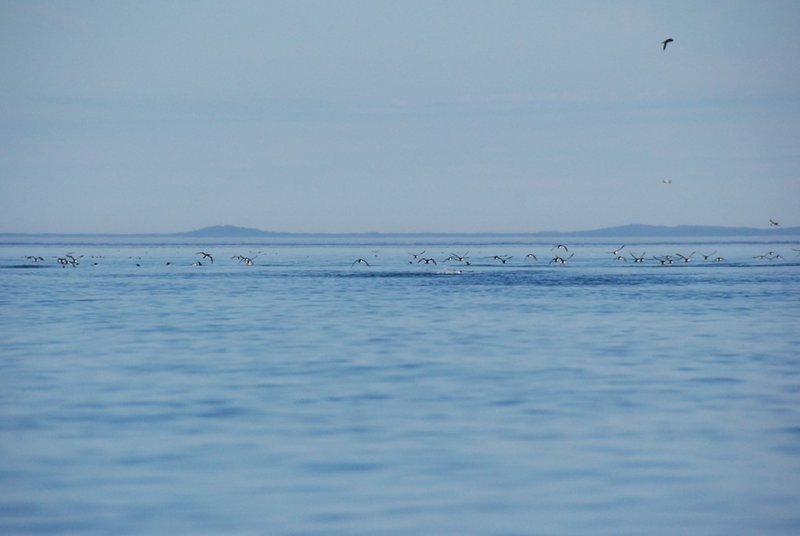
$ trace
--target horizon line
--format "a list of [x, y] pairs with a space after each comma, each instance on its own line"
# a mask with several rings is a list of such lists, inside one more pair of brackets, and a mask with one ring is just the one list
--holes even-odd
[[[661, 225], [635, 223], [573, 231], [546, 230], [542, 231], [352, 231], [348, 232], [336, 231], [267, 231], [257, 228], [232, 225], [211, 225], [188, 231], [157, 232], [59, 232], [0, 231], [0, 236], [78, 236], [177, 237], [182, 236], [186, 237], [209, 238], [231, 236], [243, 237], [274, 236], [404, 236], [434, 235], [443, 236], [492, 236], [515, 235], [570, 235], [593, 234], [632, 230], [640, 232], [649, 230], [658, 231], [693, 231], [712, 230], [722, 232], [756, 232], [773, 233], [800, 232], [800, 226], [782, 227], [756, 227], [701, 224]], [[230, 235], [221, 234], [227, 230], [231, 231]]]

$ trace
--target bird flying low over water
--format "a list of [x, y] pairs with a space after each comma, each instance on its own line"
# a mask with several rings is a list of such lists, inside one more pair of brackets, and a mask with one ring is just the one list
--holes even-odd
[[257, 255], [254, 257], [248, 257], [241, 255], [235, 255], [230, 258], [233, 259], [237, 259], [239, 264], [244, 264], [248, 266], [253, 266], [254, 264], [253, 260], [259, 256]]
[[662, 50], [665, 50], [668, 44], [673, 42], [675, 40], [672, 38], [667, 38], [666, 40], [662, 41], [662, 46], [663, 44]]
[[567, 258], [563, 258], [558, 255], [557, 255], [553, 258], [552, 258], [548, 264], [556, 263], [562, 265], [566, 264], [567, 261], [572, 258], [574, 254], [570, 254]]
[[467, 259], [468, 257], [469, 251], [468, 251], [462, 255], [455, 253], [451, 253], [451, 255], [445, 260], [451, 260], [455, 261], [468, 263]]
[[358, 258], [350, 265], [353, 266], [357, 264], [363, 264], [367, 266], [371, 266], [370, 265], [366, 260], [362, 258]]
[[779, 227], [780, 225], [780, 223], [770, 218], [769, 221], [770, 226], [773, 227]]
[[212, 255], [206, 252], [200, 251], [202, 252], [197, 252], [196, 254], [202, 255], [202, 257], [203, 259], [208, 258], [211, 262], [212, 263], [214, 262], [213, 259]]

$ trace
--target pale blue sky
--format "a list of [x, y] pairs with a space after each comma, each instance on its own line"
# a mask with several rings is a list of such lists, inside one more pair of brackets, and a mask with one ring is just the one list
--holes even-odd
[[[319, 232], [514, 232], [587, 229], [631, 223], [766, 226], [770, 217], [787, 226], [800, 224], [800, 2], [770, 2], [632, 2], [368, 1], [215, 2], [1, 1], [0, 12], [0, 232], [173, 232], [215, 224], [232, 224], [278, 231]], [[660, 42], [668, 36], [676, 40], [663, 52]]]

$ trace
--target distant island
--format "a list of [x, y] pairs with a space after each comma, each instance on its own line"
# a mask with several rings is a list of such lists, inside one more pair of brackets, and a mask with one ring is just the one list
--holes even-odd
[[283, 233], [271, 233], [255, 228], [241, 227], [230, 225], [217, 225], [206, 227], [192, 231], [172, 234], [175, 236], [200, 237], [206, 238], [225, 237], [256, 237], [273, 236], [277, 234], [285, 234]]
[[641, 238], [678, 237], [682, 238], [701, 237], [800, 237], [800, 227], [766, 227], [762, 228], [695, 225], [663, 226], [640, 224], [626, 225], [579, 231], [480, 232], [356, 232], [350, 233], [332, 232], [302, 233], [265, 231], [257, 228], [228, 225], [214, 225], [187, 232], [161, 233], [0, 233], [0, 236], [121, 236], [211, 238], [269, 238], [299, 236], [349, 236], [372, 237], [433, 236], [457, 236], [461, 237], [480, 236], [575, 237], [613, 238], [618, 237]]
[[773, 235], [777, 236], [800, 235], [800, 227], [759, 228], [687, 225], [675, 226], [661, 226], [640, 224], [627, 225], [588, 230], [564, 232], [556, 231], [523, 232], [515, 233], [459, 233], [451, 232], [439, 233], [435, 232], [415, 233], [386, 233], [374, 232], [352, 233], [305, 233], [271, 232], [253, 228], [224, 225], [211, 226], [188, 232], [173, 233], [174, 236], [185, 236], [203, 238], [232, 237], [253, 237], [288, 236], [299, 234], [363, 235], [382, 236], [423, 235], [456, 235], [461, 236], [476, 235], [506, 235], [606, 237], [658, 237], [727, 236], [756, 236]]
[[662, 226], [639, 224], [626, 225], [589, 230], [570, 232], [555, 232], [533, 233], [544, 235], [602, 237], [683, 237], [701, 236], [705, 237], [718, 236], [735, 236], [796, 235], [800, 234], [800, 227], [769, 227], [760, 228], [690, 225], [668, 226]]

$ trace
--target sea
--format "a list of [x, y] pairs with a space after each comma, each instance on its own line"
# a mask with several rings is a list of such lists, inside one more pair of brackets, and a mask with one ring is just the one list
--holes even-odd
[[98, 535], [800, 535], [800, 237], [545, 238], [520, 235], [305, 235], [259, 238], [219, 238], [21, 235], [0, 237], [0, 534]]

